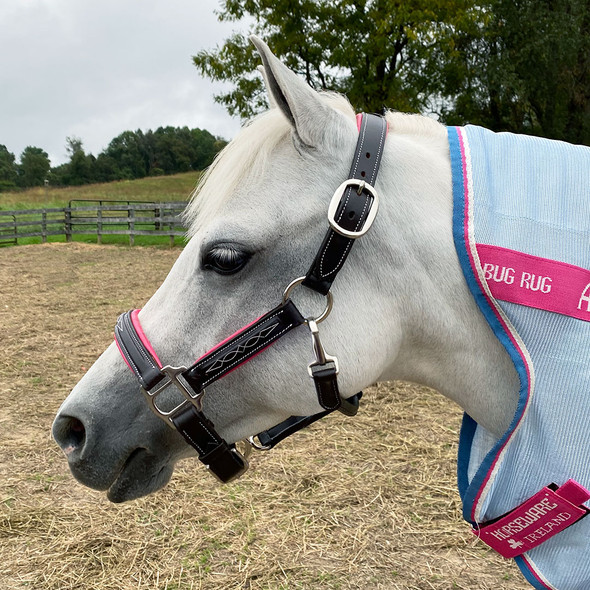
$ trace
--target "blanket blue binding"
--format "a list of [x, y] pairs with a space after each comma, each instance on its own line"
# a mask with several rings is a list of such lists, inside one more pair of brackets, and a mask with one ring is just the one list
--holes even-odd
[[[561, 485], [571, 477], [590, 489], [590, 323], [562, 315], [493, 299], [481, 288], [481, 270], [475, 247], [476, 243], [490, 244], [590, 269], [590, 148], [526, 136], [492, 132], [474, 125], [461, 128], [448, 128], [453, 184], [455, 244], [468, 285], [482, 312], [512, 358], [521, 382], [518, 409], [509, 429], [499, 441], [465, 414], [461, 433], [458, 464], [459, 487], [466, 521], [482, 523], [506, 513], [552, 482]], [[531, 586], [539, 589], [590, 590], [590, 515], [515, 560]], [[509, 320], [507, 326], [498, 318], [498, 305]], [[466, 215], [466, 198], [472, 208], [472, 217]]]

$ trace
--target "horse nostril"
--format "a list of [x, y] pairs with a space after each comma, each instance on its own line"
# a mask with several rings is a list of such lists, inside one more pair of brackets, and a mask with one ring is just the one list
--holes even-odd
[[84, 424], [79, 419], [68, 416], [59, 416], [55, 421], [53, 429], [53, 436], [66, 455], [68, 455], [74, 451], [84, 446], [86, 435], [86, 430]]

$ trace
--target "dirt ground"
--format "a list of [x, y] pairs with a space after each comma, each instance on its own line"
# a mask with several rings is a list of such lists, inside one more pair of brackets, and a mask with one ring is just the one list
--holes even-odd
[[182, 462], [169, 486], [156, 494], [124, 505], [111, 505], [103, 494], [85, 488], [71, 478], [64, 458], [50, 436], [51, 421], [64, 397], [109, 342], [117, 314], [144, 303], [164, 277], [180, 250], [111, 247], [80, 244], [50, 244], [0, 249], [0, 557], [0, 584], [3, 589], [75, 590], [231, 590], [353, 590], [528, 590], [516, 566], [498, 557], [475, 540], [461, 517], [455, 475], [456, 447], [461, 412], [436, 392], [402, 383], [381, 385], [367, 390], [357, 419], [331, 416], [289, 440], [270, 453], [251, 456], [252, 469], [239, 482], [221, 487], [193, 459]]

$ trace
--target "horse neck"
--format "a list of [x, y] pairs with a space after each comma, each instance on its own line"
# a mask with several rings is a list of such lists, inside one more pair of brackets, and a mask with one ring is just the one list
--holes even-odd
[[452, 230], [452, 191], [450, 162], [446, 137], [427, 140], [423, 138], [397, 137], [393, 133], [380, 181], [391, 191], [383, 197], [379, 237], [382, 249], [392, 262], [393, 270], [389, 275], [388, 293], [392, 294], [392, 316], [397, 318], [395, 330], [399, 330], [397, 352], [382, 376], [383, 380], [404, 379], [432, 387], [456, 402], [472, 417], [489, 431], [499, 436], [508, 428], [515, 411], [519, 387], [517, 375], [508, 355], [489, 327], [469, 291], [461, 269], [454, 245]]

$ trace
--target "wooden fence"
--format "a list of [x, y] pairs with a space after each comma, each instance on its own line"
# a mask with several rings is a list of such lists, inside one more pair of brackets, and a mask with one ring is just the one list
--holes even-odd
[[[46, 243], [48, 236], [64, 235], [67, 241], [71, 241], [75, 235], [95, 235], [98, 243], [102, 243], [103, 236], [112, 235], [128, 235], [129, 244], [134, 245], [135, 237], [144, 235], [169, 237], [172, 246], [176, 236], [183, 236], [185, 232], [182, 219], [182, 214], [187, 202], [164, 202], [160, 203], [124, 201], [71, 201], [70, 206], [62, 208], [0, 211], [0, 245], [18, 244], [18, 239], [35, 237]], [[82, 206], [72, 206], [81, 202], [88, 203]]]

